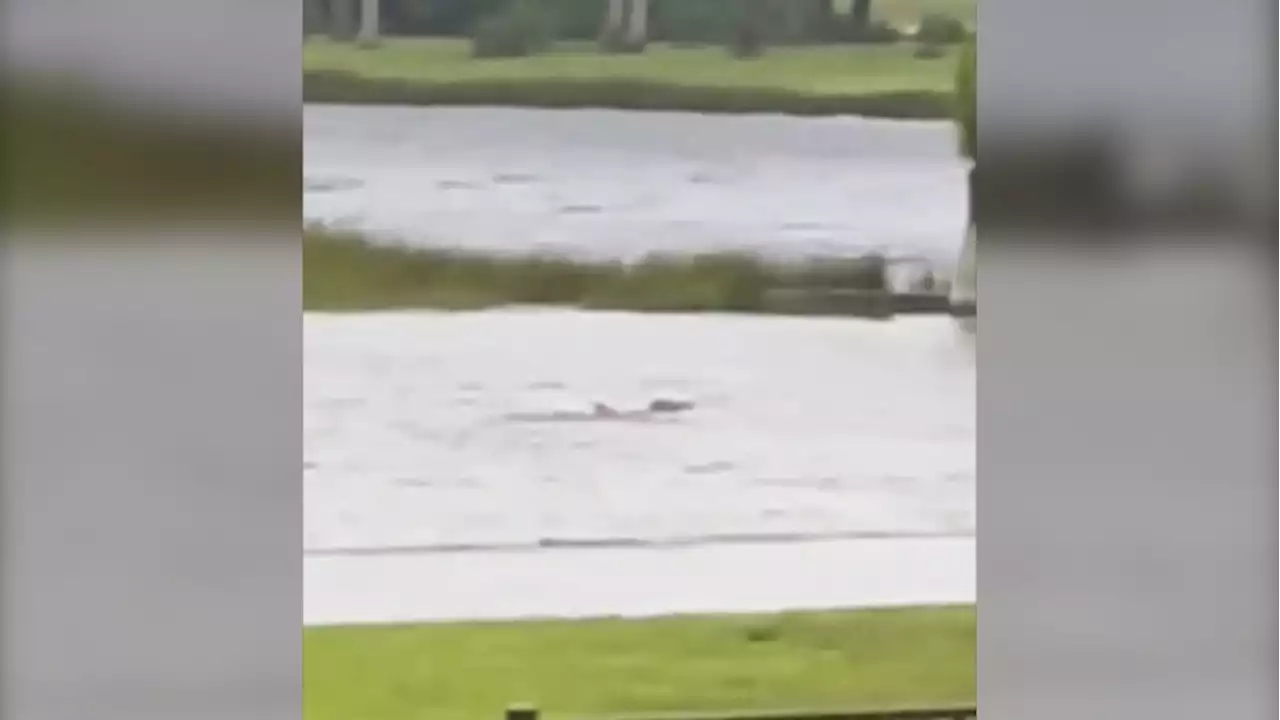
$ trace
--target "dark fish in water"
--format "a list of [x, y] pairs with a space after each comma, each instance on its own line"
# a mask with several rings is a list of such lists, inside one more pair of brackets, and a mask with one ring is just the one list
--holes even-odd
[[617, 417], [621, 415], [621, 413], [610, 406], [598, 402], [593, 405], [592, 414], [597, 417]]
[[593, 407], [593, 414], [600, 417], [641, 416], [652, 414], [671, 413], [683, 412], [694, 408], [694, 402], [669, 399], [655, 399], [648, 404], [647, 408], [643, 410], [619, 411], [604, 403], [595, 403]]
[[597, 402], [593, 404], [590, 412], [558, 411], [543, 413], [514, 413], [506, 416], [508, 420], [541, 422], [554, 421], [583, 421], [609, 419], [632, 420], [648, 420], [693, 409], [695, 405], [692, 401], [661, 399], [652, 400], [644, 409], [620, 410], [604, 403]]
[[651, 401], [648, 408], [650, 412], [658, 413], [665, 412], [681, 412], [693, 409], [694, 403], [690, 401], [667, 399], [659, 399]]

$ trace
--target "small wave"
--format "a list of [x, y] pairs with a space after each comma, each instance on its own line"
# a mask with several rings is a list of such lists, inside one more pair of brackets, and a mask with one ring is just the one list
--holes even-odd
[[363, 186], [362, 182], [353, 178], [306, 178], [304, 181], [304, 192], [332, 192], [355, 189]]
[[558, 207], [558, 213], [564, 215], [597, 214], [603, 212], [604, 208], [600, 205], [588, 204], [571, 204]]
[[534, 173], [512, 172], [499, 173], [492, 176], [492, 181], [497, 184], [504, 185], [522, 185], [536, 183], [541, 180], [540, 176]]
[[439, 189], [446, 190], [454, 190], [477, 189], [480, 187], [476, 182], [448, 179], [437, 181], [436, 185]]
[[561, 538], [549, 537], [527, 542], [493, 543], [432, 543], [415, 545], [313, 548], [304, 549], [304, 556], [374, 556], [484, 552], [536, 552], [554, 550], [627, 549], [670, 549], [722, 545], [740, 545], [899, 539], [953, 539], [973, 537], [972, 529], [964, 530], [920, 531], [847, 531], [772, 533], [738, 533], [679, 536], [660, 538], [613, 537], [593, 538]]
[[649, 422], [669, 420], [671, 416], [667, 413], [658, 413], [648, 410], [615, 411], [611, 414], [599, 414], [593, 411], [579, 411], [564, 410], [560, 411], [534, 412], [516, 412], [503, 415], [504, 420], [514, 422], [616, 422], [620, 421], [641, 422]]
[[706, 463], [689, 465], [684, 468], [685, 472], [691, 474], [718, 474], [728, 472], [736, 469], [736, 465], [728, 461], [714, 461]]

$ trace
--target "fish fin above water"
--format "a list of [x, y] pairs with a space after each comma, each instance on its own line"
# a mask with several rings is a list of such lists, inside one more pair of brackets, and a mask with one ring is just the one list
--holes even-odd
[[681, 412], [693, 409], [695, 405], [692, 401], [667, 398], [658, 398], [651, 401], [648, 406], [649, 412]]

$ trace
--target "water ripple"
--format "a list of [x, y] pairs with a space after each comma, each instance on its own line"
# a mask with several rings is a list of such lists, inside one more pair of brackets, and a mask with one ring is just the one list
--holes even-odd
[[957, 258], [967, 212], [965, 163], [956, 151], [954, 130], [949, 123], [885, 123], [854, 119], [754, 118], [654, 113], [546, 112], [496, 108], [470, 109], [308, 106], [304, 109], [308, 220], [330, 223], [348, 221], [358, 229], [396, 236], [408, 242], [479, 250], [569, 253], [603, 259], [628, 259], [656, 252], [738, 250], [792, 258], [813, 254], [853, 255], [880, 248], [892, 255], [922, 254], [945, 263]]
[[[641, 543], [671, 538], [812, 537], [817, 533], [888, 535], [968, 532], [974, 518], [974, 350], [948, 322], [919, 318], [879, 324], [809, 319], [511, 311], [468, 314], [422, 313], [305, 316], [304, 434], [306, 543], [311, 548], [538, 544], [549, 538], [588, 540], [626, 537]], [[615, 408], [643, 408], [653, 397], [677, 393], [697, 399], [696, 409], [669, 417], [599, 418], [591, 414], [591, 398], [602, 398]]]

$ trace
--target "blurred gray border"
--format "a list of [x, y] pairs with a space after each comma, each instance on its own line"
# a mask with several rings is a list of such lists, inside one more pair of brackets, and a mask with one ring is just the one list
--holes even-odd
[[[161, 230], [125, 226], [139, 219], [101, 215], [87, 222], [63, 215], [60, 225], [82, 225], [77, 232], [33, 234], [9, 229], [0, 263], [0, 310], [3, 314], [3, 437], [0, 506], [0, 716], [8, 720], [156, 720], [250, 718], [297, 720], [302, 714], [301, 263], [299, 249], [300, 167], [277, 172], [286, 206], [220, 211], [228, 227], [163, 217]], [[200, 2], [193, 0], [128, 0], [98, 7], [18, 0], [5, 6], [6, 72], [49, 79], [68, 72], [120, 104], [151, 110], [158, 127], [194, 110], [221, 127], [291, 127], [301, 134], [300, 3]], [[250, 159], [242, 171], [248, 182], [271, 170]]]
[[301, 716], [301, 363], [300, 274], [296, 239], [263, 234], [258, 250], [219, 248], [214, 236], [148, 245], [96, 238], [99, 243], [45, 247], [33, 241], [8, 247], [2, 269], [5, 311], [3, 545], [3, 718], [95, 718], [128, 720], [242, 717], [296, 719]]
[[1227, 246], [1212, 289], [1220, 295], [1199, 317], [1192, 301], [1163, 322], [1142, 300], [1147, 293], [1167, 297], [1210, 262], [1193, 250], [1142, 250], [1131, 262], [1048, 248], [986, 249], [979, 252], [983, 316], [979, 344], [979, 702], [985, 718], [1269, 718], [1275, 716], [1276, 493], [1273, 317], [1249, 248]]
[[[981, 196], [978, 251], [982, 321], [979, 348], [979, 705], [986, 720], [1144, 718], [1276, 718], [1276, 349], [1274, 221], [1259, 232], [1239, 210], [1161, 224], [1135, 211], [1135, 195], [1113, 187], [1112, 214], [1097, 214], [1077, 196], [1035, 212], [1002, 206], [1002, 197]], [[1129, 0], [1100, 4], [1029, 0], [980, 0], [979, 107], [981, 171], [1011, 186], [1021, 185], [1005, 159], [1089, 135], [1112, 141], [1120, 161], [1154, 162], [1156, 181], [1188, 177], [1215, 163], [1237, 196], [1262, 188], [1273, 221], [1275, 4], [1252, 1]]]

